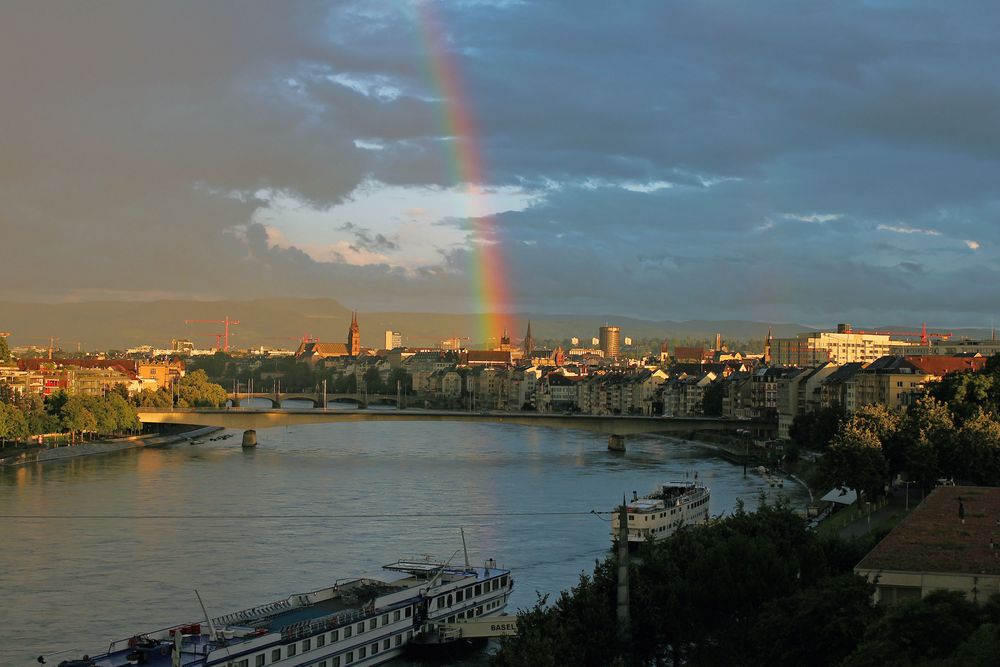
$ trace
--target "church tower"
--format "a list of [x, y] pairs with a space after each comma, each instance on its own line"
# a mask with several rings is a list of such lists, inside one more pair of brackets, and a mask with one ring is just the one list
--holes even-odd
[[357, 316], [356, 312], [352, 312], [352, 319], [347, 338], [347, 344], [348, 354], [355, 357], [360, 355], [360, 339], [359, 326], [357, 320]]
[[771, 328], [769, 327], [767, 335], [764, 342], [764, 348], [762, 360], [765, 366], [769, 366], [771, 362], [772, 356], [771, 348], [773, 339]]
[[525, 335], [523, 349], [525, 359], [531, 359], [534, 349], [534, 342], [531, 331], [530, 320], [527, 325], [527, 330]]
[[511, 341], [508, 329], [505, 328], [501, 337], [499, 351], [511, 351]]

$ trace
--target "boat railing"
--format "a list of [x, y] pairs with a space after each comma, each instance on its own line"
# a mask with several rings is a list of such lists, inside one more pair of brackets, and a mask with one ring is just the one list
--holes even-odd
[[227, 614], [213, 619], [212, 624], [222, 627], [228, 625], [246, 623], [268, 617], [286, 610], [293, 605], [287, 599]]
[[301, 621], [282, 627], [280, 631], [283, 640], [288, 640], [311, 636], [320, 632], [348, 624], [365, 617], [364, 611], [360, 609], [349, 609], [317, 618]]

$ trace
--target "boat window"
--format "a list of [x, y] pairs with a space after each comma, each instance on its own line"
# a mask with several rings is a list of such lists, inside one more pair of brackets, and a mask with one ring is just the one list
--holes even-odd
[[462, 590], [458, 590], [455, 594], [455, 598], [456, 602], [462, 602], [464, 598], [464, 591]]
[[411, 640], [413, 636], [413, 632], [414, 631], [411, 630], [407, 631], [406, 636], [407, 641]]
[[317, 648], [319, 648], [325, 646], [326, 642], [326, 634], [322, 634], [317, 637]]
[[271, 662], [277, 662], [281, 660], [281, 649], [272, 649]]
[[475, 586], [474, 593], [477, 597], [478, 596], [482, 594], [482, 586], [478, 584]]
[[447, 599], [447, 606], [452, 606], [453, 604], [453, 598], [452, 594], [448, 594]]
[[372, 655], [376, 654], [379, 650], [379, 646], [378, 642], [374, 642], [376, 643], [371, 644], [370, 650]]
[[331, 661], [331, 667], [341, 667], [341, 658], [339, 657], [333, 657]]
[[348, 626], [344, 628], [344, 635], [345, 639], [350, 637], [352, 636], [353, 628], [350, 626]]
[[357, 624], [357, 631], [358, 635], [363, 633], [365, 629], [365, 625], [363, 621]]
[[327, 667], [327, 662], [326, 660], [322, 660], [318, 665], [318, 667]]
[[409, 619], [412, 615], [412, 607], [406, 607], [405, 610], [405, 617]]
[[382, 617], [382, 624], [383, 626], [388, 624], [389, 622], [389, 615], [385, 613]]
[[445, 605], [444, 606], [445, 600], [443, 596], [437, 598], [437, 607], [438, 609], [442, 609]]
[[507, 585], [507, 576], [505, 575], [501, 577], [501, 586], [506, 587]]
[[296, 655], [297, 651], [297, 646], [294, 644], [290, 644], [287, 648], [287, 657], [291, 657]]
[[353, 651], [348, 651], [345, 657], [345, 664], [352, 664], [354, 661], [354, 655]]
[[389, 650], [391, 647], [391, 640], [387, 637], [383, 642], [383, 650]]
[[393, 616], [393, 620], [395, 621], [399, 621], [401, 617], [400, 610], [395, 610]]
[[330, 641], [333, 642], [337, 642], [339, 639], [339, 630], [335, 630], [331, 632], [330, 637]]
[[256, 656], [255, 661], [255, 667], [263, 667], [265, 664], [266, 655], [262, 653]]
[[450, 623], [454, 623], [455, 621], [455, 615], [448, 617], [447, 622]]
[[359, 660], [365, 658], [367, 655], [367, 647], [363, 646], [358, 649], [358, 658]]
[[395, 637], [395, 644], [396, 646], [400, 646], [402, 642], [402, 635], [398, 633]]
[[311, 639], [305, 639], [302, 643], [302, 650], [303, 652], [308, 651], [311, 649]]
[[378, 619], [376, 618], [371, 618], [369, 622], [369, 630], [373, 630], [377, 627], [378, 623]]

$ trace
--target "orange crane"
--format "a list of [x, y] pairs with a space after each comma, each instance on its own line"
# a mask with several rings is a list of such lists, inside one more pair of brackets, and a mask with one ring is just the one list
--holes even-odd
[[224, 339], [224, 343], [221, 349], [225, 352], [229, 352], [230, 344], [230, 326], [240, 325], [239, 320], [231, 320], [227, 315], [223, 320], [192, 319], [184, 320], [185, 324], [198, 323], [205, 323], [224, 324], [224, 334], [212, 334], [217, 335]]
[[53, 352], [55, 348], [55, 344], [61, 339], [55, 336], [48, 336], [46, 337], [29, 337], [28, 340], [39, 340], [43, 341], [48, 340], [48, 359], [52, 360], [53, 356]]
[[925, 322], [919, 332], [879, 331], [868, 331], [851, 329], [848, 333], [852, 333], [876, 335], [889, 335], [909, 337], [919, 337], [921, 345], [925, 346], [929, 345], [931, 339], [940, 339], [946, 341], [950, 339], [954, 334], [950, 332], [928, 332]]

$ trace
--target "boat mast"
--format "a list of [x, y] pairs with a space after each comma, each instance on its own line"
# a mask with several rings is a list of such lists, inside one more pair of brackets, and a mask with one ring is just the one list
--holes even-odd
[[195, 589], [195, 593], [206, 619], [213, 640], [217, 640], [217, 635], [216, 630], [212, 621], [208, 614], [198, 591]]
[[464, 555], [465, 565], [465, 569], [468, 570], [470, 569], [469, 557], [468, 555], [464, 533], [464, 528], [460, 527]]

